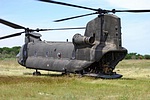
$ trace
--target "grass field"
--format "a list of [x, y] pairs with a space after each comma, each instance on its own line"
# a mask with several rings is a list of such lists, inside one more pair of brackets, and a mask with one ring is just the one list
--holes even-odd
[[31, 75], [34, 70], [28, 69], [25, 68], [17, 64], [17, 62], [13, 59], [4, 60], [0, 60], [0, 100], [149, 100], [150, 98], [150, 60], [124, 60], [117, 65], [116, 72], [120, 74], [124, 75], [121, 79], [109, 80], [100, 79], [96, 79], [92, 77], [86, 77], [78, 78], [80, 77], [74, 75], [68, 76], [62, 76], [58, 73], [54, 73], [46, 71], [41, 71], [42, 75], [43, 76], [33, 76]]

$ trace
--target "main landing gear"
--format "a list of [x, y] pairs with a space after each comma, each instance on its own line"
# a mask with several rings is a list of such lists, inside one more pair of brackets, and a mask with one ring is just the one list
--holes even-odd
[[38, 70], [37, 72], [37, 68], [35, 72], [33, 72], [33, 76], [40, 76], [41, 74]]

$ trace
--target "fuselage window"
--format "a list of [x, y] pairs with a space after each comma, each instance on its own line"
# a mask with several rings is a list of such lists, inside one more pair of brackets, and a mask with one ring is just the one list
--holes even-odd
[[46, 52], [46, 57], [48, 57], [48, 54], [50, 53]]

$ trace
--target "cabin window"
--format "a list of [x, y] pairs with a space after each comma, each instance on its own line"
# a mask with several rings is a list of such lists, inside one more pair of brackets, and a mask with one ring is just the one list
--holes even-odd
[[48, 57], [49, 52], [46, 52], [46, 57]]
[[37, 55], [37, 51], [35, 51], [34, 54], [35, 58]]

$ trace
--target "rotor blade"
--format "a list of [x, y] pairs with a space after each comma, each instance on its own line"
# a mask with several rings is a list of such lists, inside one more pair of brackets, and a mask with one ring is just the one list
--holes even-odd
[[60, 30], [67, 30], [80, 29], [85, 29], [85, 27], [78, 27], [74, 28], [62, 28], [50, 29], [37, 29], [32, 31], [38, 31], [36, 32], [43, 31], [47, 31]]
[[4, 24], [13, 28], [18, 29], [27, 29], [25, 27], [18, 25], [8, 21], [1, 19], [0, 18], [0, 23]]
[[77, 27], [75, 28], [64, 28], [52, 29], [46, 29], [49, 30], [67, 30], [80, 29], [85, 29], [85, 27]]
[[1, 37], [0, 36], [0, 40], [3, 39], [9, 38], [21, 35], [22, 33], [26, 33], [24, 32], [21, 32], [17, 33], [5, 36]]
[[95, 13], [93, 13], [81, 15], [72, 17], [62, 19], [58, 20], [53, 21], [55, 22], [58, 22], [68, 20], [77, 18], [87, 16], [95, 14], [97, 14], [97, 12]]
[[79, 8], [88, 9], [88, 10], [99, 11], [96, 9], [90, 8], [88, 7], [80, 6], [72, 4], [60, 2], [51, 0], [37, 0], [39, 1], [51, 3], [63, 5], [68, 6]]
[[126, 12], [139, 13], [150, 12], [150, 10], [117, 10], [113, 9], [112, 11], [113, 13], [118, 12]]

